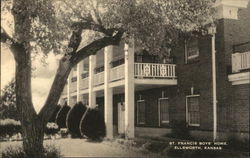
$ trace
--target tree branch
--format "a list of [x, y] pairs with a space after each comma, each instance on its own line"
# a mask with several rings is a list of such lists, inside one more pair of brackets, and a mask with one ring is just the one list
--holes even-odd
[[117, 28], [113, 28], [107, 29], [102, 26], [102, 25], [95, 23], [91, 21], [83, 21], [85, 22], [81, 21], [83, 22], [77, 22], [73, 24], [73, 27], [77, 27], [82, 29], [83, 30], [91, 30], [99, 32], [105, 34], [107, 36], [113, 36], [113, 33], [116, 31], [122, 30]]
[[15, 43], [15, 41], [5, 30], [1, 25], [1, 42], [5, 43], [6, 41], [7, 43], [7, 39], [8, 40], [13, 43]]
[[[69, 74], [73, 66], [80, 62], [82, 60], [90, 55], [98, 53], [97, 52], [97, 51], [109, 45], [119, 45], [120, 42], [124, 32], [123, 30], [119, 30], [114, 36], [110, 37], [105, 37], [92, 42], [88, 45], [76, 52], [76, 53], [64, 56], [62, 60], [61, 58], [60, 64], [57, 70], [57, 72], [48, 96], [46, 101], [45, 104], [41, 110], [38, 115], [43, 121], [47, 122], [55, 109], [62, 92], [67, 80]], [[71, 55], [71, 58], [67, 58], [70, 57]]]
[[[1, 42], [6, 43], [7, 43], [11, 46], [9, 47], [15, 59], [15, 61], [19, 61], [18, 60], [19, 57], [16, 55], [25, 53], [25, 49], [22, 43], [19, 43], [14, 40], [5, 30], [2, 26], [1, 28]], [[23, 51], [20, 51], [21, 50]]]
[[97, 51], [107, 46], [112, 45], [119, 45], [124, 32], [123, 30], [119, 30], [121, 31], [117, 31], [117, 32], [114, 36], [110, 37], [104, 37], [100, 39], [94, 41], [88, 45], [81, 49], [72, 56], [70, 60], [72, 64], [75, 64], [79, 62], [85, 58], [91, 55], [97, 54], [96, 53]]

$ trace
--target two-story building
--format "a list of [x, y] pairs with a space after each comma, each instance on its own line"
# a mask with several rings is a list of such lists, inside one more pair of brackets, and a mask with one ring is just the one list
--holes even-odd
[[[232, 134], [237, 134], [243, 137], [249, 137], [249, 111], [250, 57], [250, 5], [247, 0], [232, 1], [226, 0], [216, 0], [215, 7], [217, 12], [216, 31], [215, 35], [205, 35], [195, 36], [191, 38], [184, 38], [180, 41], [180, 45], [172, 50], [172, 58], [167, 58], [150, 55], [144, 51], [138, 50], [136, 46], [132, 46], [122, 42], [119, 46], [110, 46], [100, 51], [95, 55], [91, 55], [76, 66], [69, 75], [68, 82], [63, 91], [60, 102], [62, 106], [66, 100], [71, 107], [79, 100], [92, 107], [97, 106], [103, 109], [107, 131], [107, 137], [112, 138], [114, 135], [126, 133], [127, 137], [142, 136], [161, 136], [169, 133], [174, 122], [179, 121], [186, 122], [188, 127], [193, 135], [212, 139], [215, 124], [216, 128], [217, 137], [223, 139]], [[214, 111], [214, 90], [216, 93], [216, 115]], [[215, 72], [213, 72], [213, 59], [215, 62]], [[215, 58], [212, 58], [212, 53], [215, 49]], [[215, 83], [212, 81], [215, 76]], [[216, 84], [215, 89], [212, 87]]]

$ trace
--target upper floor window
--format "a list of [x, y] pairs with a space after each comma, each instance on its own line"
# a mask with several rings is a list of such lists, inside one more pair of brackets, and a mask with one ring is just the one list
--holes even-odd
[[95, 70], [95, 74], [99, 73], [104, 71], [104, 66], [99, 66], [101, 67], [96, 67]]
[[111, 66], [114, 67], [124, 64], [124, 58], [120, 58], [122, 59], [116, 60], [111, 62]]
[[135, 62], [142, 63], [143, 61], [143, 56], [141, 55], [136, 55], [135, 58], [136, 56], [135, 61]]
[[77, 66], [76, 64], [73, 68], [72, 75], [74, 77], [78, 76], [77, 75]]
[[199, 50], [198, 39], [196, 38], [192, 38], [190, 39], [185, 41], [185, 63], [189, 63], [187, 62], [189, 61], [198, 57], [199, 57]]
[[77, 81], [77, 77], [75, 76], [71, 78], [71, 82], [76, 82]]
[[83, 72], [86, 73], [89, 71], [89, 64], [88, 63], [84, 63], [83, 66]]

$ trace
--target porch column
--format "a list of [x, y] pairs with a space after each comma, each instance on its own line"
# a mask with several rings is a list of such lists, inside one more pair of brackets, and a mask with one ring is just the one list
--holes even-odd
[[125, 44], [124, 50], [125, 52], [125, 132], [126, 138], [134, 138], [135, 134], [134, 129], [135, 131], [134, 122], [134, 99], [135, 92], [134, 89], [134, 42], [130, 42], [132, 43], [131, 45]]
[[77, 66], [77, 102], [83, 101], [81, 99], [80, 92], [80, 88], [81, 74], [83, 71], [83, 62], [82, 61], [78, 63]]
[[71, 71], [68, 77], [67, 82], [67, 103], [69, 106], [71, 102], [70, 91], [71, 85], [72, 71]]
[[111, 64], [110, 66], [111, 59], [112, 61], [113, 46], [107, 46], [109, 47], [105, 47], [104, 54], [104, 112], [105, 116], [106, 132], [106, 137], [112, 139], [113, 137], [113, 89], [109, 87], [109, 83]]
[[96, 105], [96, 92], [93, 91], [94, 83], [94, 72], [96, 65], [96, 55], [90, 55], [89, 58], [89, 90], [88, 88], [89, 92], [89, 107], [90, 107], [94, 108]]

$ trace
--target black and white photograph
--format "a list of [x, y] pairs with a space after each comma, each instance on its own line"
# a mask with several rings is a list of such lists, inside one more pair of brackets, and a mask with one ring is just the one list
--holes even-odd
[[250, 68], [250, 0], [1, 0], [1, 6], [0, 99], [0, 158], [74, 158], [89, 157], [188, 158], [249, 158]]

